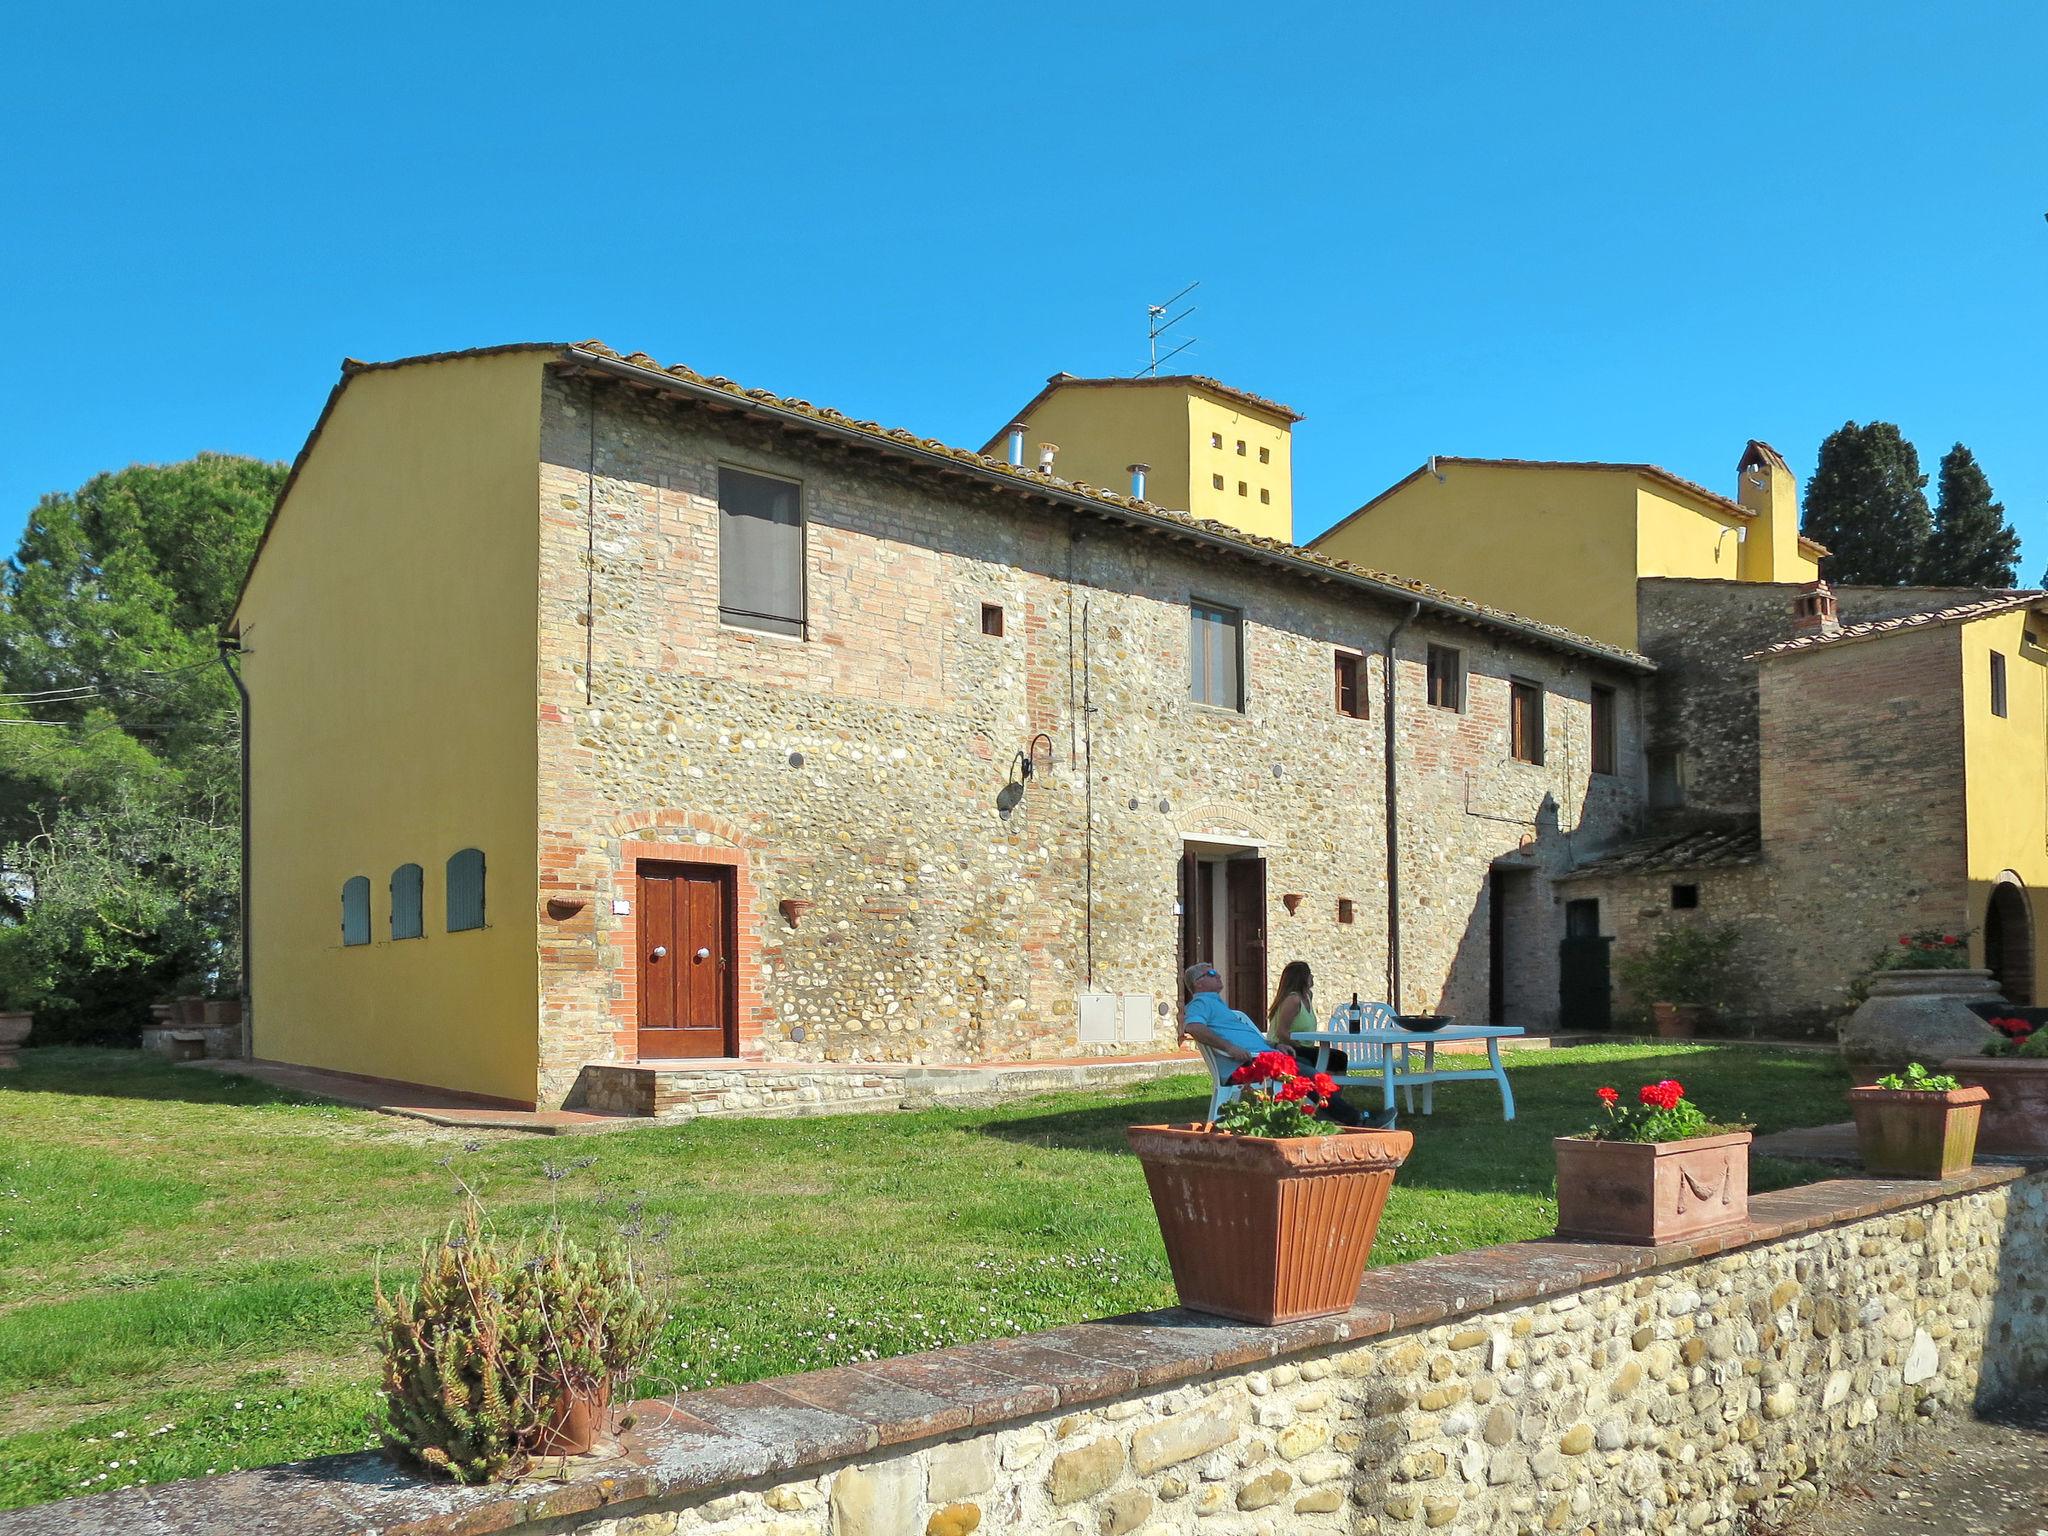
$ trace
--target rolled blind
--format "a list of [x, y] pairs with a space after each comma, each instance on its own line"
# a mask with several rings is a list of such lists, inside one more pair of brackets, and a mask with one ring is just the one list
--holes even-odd
[[720, 613], [727, 622], [800, 636], [804, 622], [803, 535], [798, 484], [728, 468], [721, 468], [719, 481], [720, 525]]

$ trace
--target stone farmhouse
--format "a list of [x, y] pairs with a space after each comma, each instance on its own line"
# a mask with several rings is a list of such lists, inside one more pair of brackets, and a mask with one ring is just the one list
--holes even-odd
[[1519, 609], [1640, 650], [1658, 669], [1644, 687], [1642, 718], [1647, 821], [1640, 836], [1590, 857], [1556, 883], [1570, 931], [1561, 964], [1574, 1023], [1596, 1019], [1610, 997], [1609, 963], [1676, 925], [1727, 922], [1742, 929], [1741, 970], [1749, 985], [1729, 1000], [1744, 1017], [1778, 1029], [1821, 1029], [1848, 1008], [1850, 988], [1900, 932], [1928, 928], [1971, 936], [1973, 962], [1992, 969], [2011, 1003], [2035, 1003], [2043, 921], [2033, 895], [2048, 879], [2048, 688], [2041, 591], [1824, 585], [1815, 572], [1826, 551], [1796, 533], [1797, 485], [1781, 454], [1753, 440], [1737, 462], [1738, 496], [1728, 499], [1653, 466], [1439, 458], [1367, 503], [1312, 547], [1484, 595], [1523, 571]]
[[[828, 1076], [868, 1066], [1113, 1057], [1169, 1048], [1179, 966], [1215, 958], [1236, 1001], [1259, 1014], [1282, 961], [1310, 960], [1326, 1003], [1352, 995], [1544, 1028], [1557, 1022], [1562, 912], [1552, 882], [1638, 829], [1645, 808], [1643, 684], [1655, 667], [1635, 650], [1270, 537], [1024, 464], [1027, 423], [987, 456], [592, 343], [512, 346], [345, 367], [274, 511], [230, 626], [248, 686], [252, 1054], [521, 1105], [663, 1104], [775, 1064], [796, 1108]], [[1225, 418], [1183, 402], [1174, 425], [1201, 454], [1237, 455]], [[1210, 381], [1165, 381], [1146, 396], [1233, 407]]]

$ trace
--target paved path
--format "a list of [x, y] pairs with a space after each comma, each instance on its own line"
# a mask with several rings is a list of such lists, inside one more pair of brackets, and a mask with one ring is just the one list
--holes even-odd
[[1967, 1422], [1941, 1434], [1924, 1436], [1901, 1455], [1853, 1485], [1834, 1491], [1823, 1509], [1782, 1529], [1782, 1536], [2042, 1536], [2048, 1536], [2048, 1392], [1988, 1419]]

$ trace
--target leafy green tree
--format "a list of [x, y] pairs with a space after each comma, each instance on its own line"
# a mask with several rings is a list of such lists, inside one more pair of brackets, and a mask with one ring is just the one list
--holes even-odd
[[283, 465], [206, 453], [188, 462], [100, 474], [74, 494], [46, 495], [32, 513], [17, 552], [0, 570], [0, 987], [37, 1008], [43, 1038], [130, 1027], [153, 997], [183, 989], [232, 990], [238, 983], [239, 703], [217, 657], [217, 638], [284, 475]]
[[1815, 474], [1807, 485], [1801, 531], [1831, 550], [1821, 572], [1830, 582], [1887, 585], [1914, 582], [1932, 522], [1925, 494], [1927, 478], [1921, 471], [1916, 450], [1893, 423], [1875, 422], [1860, 426], [1852, 421], [1833, 433], [1821, 445]]
[[1938, 496], [1932, 532], [1921, 552], [1917, 579], [1924, 584], [2010, 588], [2015, 585], [2020, 537], [2006, 520], [2003, 504], [1994, 500], [1989, 481], [1969, 448], [1958, 442], [1942, 458], [1938, 479]]

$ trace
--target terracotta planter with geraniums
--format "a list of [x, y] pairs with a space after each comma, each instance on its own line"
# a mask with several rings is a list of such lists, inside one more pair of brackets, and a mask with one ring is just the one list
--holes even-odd
[[1710, 1122], [1674, 1079], [1642, 1087], [1637, 1106], [1622, 1110], [1618, 1091], [1610, 1087], [1597, 1090], [1606, 1116], [1580, 1136], [1556, 1138], [1560, 1237], [1643, 1245], [1659, 1245], [1746, 1228], [1750, 1137], [1749, 1127]]
[[32, 1031], [34, 1019], [33, 1012], [18, 1010], [0, 1010], [0, 1070], [18, 1069], [19, 1063], [14, 1052], [25, 1043]]
[[1860, 1156], [1867, 1171], [1880, 1176], [1935, 1179], [1951, 1178], [1969, 1168], [1974, 1160], [1982, 1108], [1990, 1094], [1980, 1086], [1964, 1086], [1954, 1075], [1932, 1074], [1915, 1062], [1902, 1073], [1887, 1075], [1871, 1085], [1852, 1088], [1848, 1094], [1856, 1124]]
[[1977, 1149], [1985, 1155], [2022, 1158], [2048, 1158], [2048, 1028], [2037, 1028], [2019, 1017], [1997, 1016], [1988, 1022], [1998, 1036], [1982, 1055], [1949, 1059], [1941, 1067], [1968, 1085], [1980, 1086], [1990, 1095], [1983, 1109]]
[[1328, 1075], [1303, 1076], [1291, 1053], [1266, 1052], [1241, 1067], [1230, 1080], [1244, 1089], [1212, 1125], [1132, 1126], [1126, 1136], [1143, 1166], [1181, 1303], [1184, 1307], [1265, 1326], [1341, 1312], [1353, 1305], [1395, 1172], [1414, 1144], [1409, 1132], [1342, 1128], [1313, 1118], [1337, 1091]]

